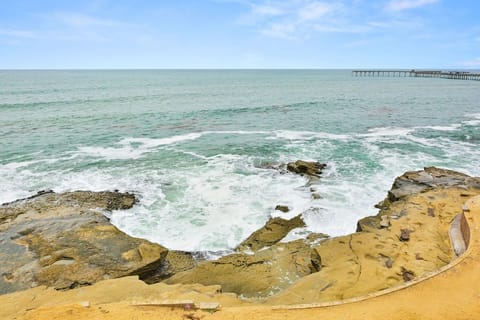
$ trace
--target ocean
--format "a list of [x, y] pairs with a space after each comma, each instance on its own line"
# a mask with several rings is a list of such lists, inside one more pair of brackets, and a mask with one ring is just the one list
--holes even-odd
[[[109, 213], [112, 222], [128, 234], [153, 241], [172, 249], [209, 252], [213, 256], [227, 253], [272, 217], [291, 218], [301, 212], [308, 227], [291, 232], [286, 240], [302, 237], [311, 232], [321, 232], [334, 236], [355, 232], [357, 219], [378, 213], [373, 206], [384, 198], [396, 176], [428, 166], [440, 166], [480, 177], [480, 81], [419, 78], [353, 77], [350, 70], [214, 70], [0, 71], [0, 204], [28, 196], [47, 188], [59, 192], [75, 190], [117, 190], [136, 192], [141, 202], [130, 210]], [[306, 178], [266, 168], [269, 164], [285, 163], [299, 159], [319, 161], [328, 164], [322, 178], [313, 186], [322, 197], [313, 200]], [[273, 210], [277, 204], [288, 205], [292, 210], [287, 213]]]

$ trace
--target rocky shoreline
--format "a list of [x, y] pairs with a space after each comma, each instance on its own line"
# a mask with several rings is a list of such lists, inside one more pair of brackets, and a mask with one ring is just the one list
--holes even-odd
[[[430, 273], [449, 263], [456, 257], [449, 237], [450, 223], [462, 210], [462, 204], [470, 198], [480, 194], [480, 180], [457, 172], [431, 167], [420, 171], [408, 172], [396, 179], [385, 200], [378, 204], [379, 212], [376, 216], [363, 218], [358, 223], [356, 233], [331, 239], [322, 234], [311, 234], [305, 239], [288, 242], [280, 242], [292, 229], [305, 226], [300, 214], [289, 220], [273, 218], [239, 245], [233, 253], [212, 261], [195, 260], [195, 253], [173, 251], [145, 240], [131, 237], [111, 225], [105, 211], [129, 209], [138, 201], [134, 194], [117, 192], [98, 192], [78, 191], [59, 194], [49, 191], [0, 206], [0, 260], [0, 295], [42, 286], [63, 290], [73, 289], [110, 279], [137, 276], [146, 283], [165, 286], [173, 291], [197, 286], [216, 287], [212, 296], [219, 299], [225, 294], [239, 303], [252, 302], [267, 304], [296, 304], [346, 299], [394, 287]], [[318, 179], [325, 165], [314, 162], [297, 161], [285, 166], [287, 171], [308, 176], [309, 183]], [[277, 210], [289, 210], [279, 206]]]

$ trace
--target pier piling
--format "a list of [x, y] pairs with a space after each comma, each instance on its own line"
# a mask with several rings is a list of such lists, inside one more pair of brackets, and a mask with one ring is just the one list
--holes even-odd
[[452, 79], [469, 80], [473, 80], [480, 81], [480, 73], [475, 73], [464, 71], [452, 71], [430, 70], [385, 70], [380, 69], [378, 70], [353, 70], [352, 73], [353, 76], [359, 76], [364, 77], [368, 76], [373, 77], [418, 77], [439, 78]]

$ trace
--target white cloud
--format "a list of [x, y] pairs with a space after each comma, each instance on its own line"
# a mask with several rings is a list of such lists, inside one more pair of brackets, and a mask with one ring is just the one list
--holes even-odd
[[67, 12], [58, 12], [53, 15], [57, 20], [68, 26], [81, 29], [85, 28], [96, 27], [111, 27], [120, 25], [121, 23], [113, 20], [105, 19], [83, 14]]
[[320, 18], [333, 11], [334, 10], [333, 5], [321, 2], [316, 2], [316, 1], [307, 4], [299, 8], [298, 12], [298, 16], [300, 21], [304, 21], [315, 20]]
[[[255, 28], [262, 36], [287, 39], [308, 39], [314, 34], [326, 33], [361, 34], [373, 32], [380, 30], [401, 30], [418, 28], [420, 23], [416, 17], [410, 17], [406, 20], [392, 20], [392, 15], [382, 16], [382, 12], [370, 12], [379, 5], [372, 5], [363, 0], [275, 0], [250, 0], [244, 3], [248, 0], [227, 0], [231, 1], [239, 1], [250, 10], [239, 18], [239, 23]], [[388, 9], [394, 11], [399, 11], [423, 6], [440, 0], [388, 0]]]
[[352, 33], [357, 34], [369, 32], [373, 28], [366, 25], [347, 25], [343, 26], [325, 25], [315, 25], [315, 30], [320, 32], [337, 33]]
[[480, 66], [480, 57], [477, 57], [477, 58], [470, 60], [460, 62], [459, 65], [464, 67], [471, 68], [479, 68]]
[[248, 14], [241, 17], [240, 22], [244, 24], [256, 26], [262, 35], [269, 37], [288, 39], [292, 39], [302, 36], [310, 31], [315, 31], [315, 24], [325, 19], [337, 11], [340, 6], [331, 0], [320, 1], [308, 0], [292, 0], [294, 1], [280, 0], [275, 1], [269, 0], [262, 0], [254, 3], [249, 3], [250, 10]]
[[277, 6], [269, 5], [258, 5], [252, 4], [252, 12], [254, 15], [265, 16], [277, 16], [282, 15], [285, 13], [283, 9]]
[[431, 4], [438, 2], [440, 0], [392, 0], [387, 4], [386, 8], [388, 11], [392, 11], [396, 12], [411, 9], [422, 7]]
[[27, 30], [6, 29], [0, 29], [0, 36], [14, 37], [17, 38], [36, 38], [37, 36], [37, 34], [35, 32]]
[[291, 39], [295, 38], [293, 36], [296, 30], [296, 25], [291, 23], [274, 23], [263, 29], [261, 32], [263, 35], [275, 38]]

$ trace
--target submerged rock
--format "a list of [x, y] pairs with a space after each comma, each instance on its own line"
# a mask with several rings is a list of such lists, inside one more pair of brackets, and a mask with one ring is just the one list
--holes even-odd
[[301, 217], [301, 215], [297, 215], [297, 216], [289, 220], [284, 219], [279, 217], [271, 218], [264, 226], [253, 233], [237, 247], [237, 251], [247, 250], [252, 251], [257, 251], [265, 247], [269, 247], [283, 239], [291, 230], [298, 228], [305, 227], [305, 223]]
[[142, 239], [130, 237], [112, 225], [102, 211], [107, 210], [129, 209], [136, 203], [135, 195], [129, 193], [76, 191], [59, 194], [51, 192], [45, 192], [29, 198], [5, 204], [0, 207], [0, 242], [1, 246], [0, 257], [0, 293], [7, 293], [41, 285], [45, 285], [59, 289], [67, 289], [94, 283], [101, 280], [131, 275], [137, 275], [146, 279], [157, 274], [163, 264], [168, 252], [166, 248]]

